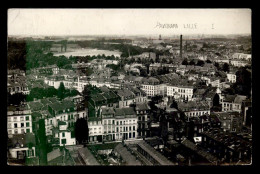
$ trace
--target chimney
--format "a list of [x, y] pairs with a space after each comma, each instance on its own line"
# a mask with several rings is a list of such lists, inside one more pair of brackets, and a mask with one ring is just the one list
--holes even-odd
[[182, 35], [180, 35], [180, 58], [182, 58]]

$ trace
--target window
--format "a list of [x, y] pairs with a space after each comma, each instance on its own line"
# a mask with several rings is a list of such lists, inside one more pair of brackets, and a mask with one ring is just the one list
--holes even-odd
[[24, 121], [24, 117], [20, 117], [20, 121]]
[[131, 125], [129, 128], [129, 131], [131, 131]]
[[118, 126], [116, 129], [118, 133]]
[[30, 120], [29, 119], [29, 116], [26, 116], [26, 121]]
[[21, 123], [21, 127], [24, 127], [24, 123]]
[[131, 138], [131, 133], [129, 133], [129, 138]]
[[23, 129], [21, 129], [21, 133], [24, 134], [25, 132], [25, 130]]
[[30, 127], [30, 123], [28, 122], [26, 122], [26, 127]]
[[120, 121], [120, 125], [122, 125], [122, 121]]
[[63, 131], [62, 136], [63, 137], [65, 137], [65, 133]]
[[135, 126], [133, 126], [133, 131], [135, 131]]
[[12, 130], [8, 130], [8, 133], [9, 135], [12, 134]]
[[14, 128], [17, 128], [17, 123], [15, 123], [14, 126]]
[[14, 131], [15, 134], [18, 134], [18, 130], [16, 128]]
[[17, 117], [14, 117], [14, 121], [17, 121]]
[[11, 118], [8, 118], [8, 122], [11, 122]]
[[135, 132], [133, 132], [133, 138], [135, 138]]

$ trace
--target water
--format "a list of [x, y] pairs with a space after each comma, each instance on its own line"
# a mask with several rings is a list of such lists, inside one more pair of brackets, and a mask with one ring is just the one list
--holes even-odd
[[106, 56], [110, 56], [114, 55], [116, 57], [120, 57], [121, 53], [121, 52], [114, 50], [115, 51], [105, 50], [101, 50], [89, 48], [84, 48], [86, 49], [76, 49], [72, 51], [70, 51], [59, 53], [54, 53], [54, 56], [58, 56], [63, 55], [67, 57], [74, 56], [88, 56], [86, 55], [93, 56], [102, 55], [104, 54]]

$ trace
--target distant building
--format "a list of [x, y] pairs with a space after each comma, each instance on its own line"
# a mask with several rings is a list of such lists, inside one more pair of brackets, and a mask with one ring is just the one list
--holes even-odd
[[251, 54], [238, 53], [234, 53], [232, 56], [233, 59], [240, 59], [244, 60], [251, 61]]

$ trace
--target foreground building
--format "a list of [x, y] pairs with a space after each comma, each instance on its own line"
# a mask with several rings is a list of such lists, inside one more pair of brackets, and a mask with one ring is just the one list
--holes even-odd
[[31, 133], [32, 131], [32, 122], [31, 111], [28, 107], [27, 105], [23, 105], [19, 106], [10, 106], [8, 107], [7, 118], [7, 126], [8, 136], [10, 136], [20, 134]]

